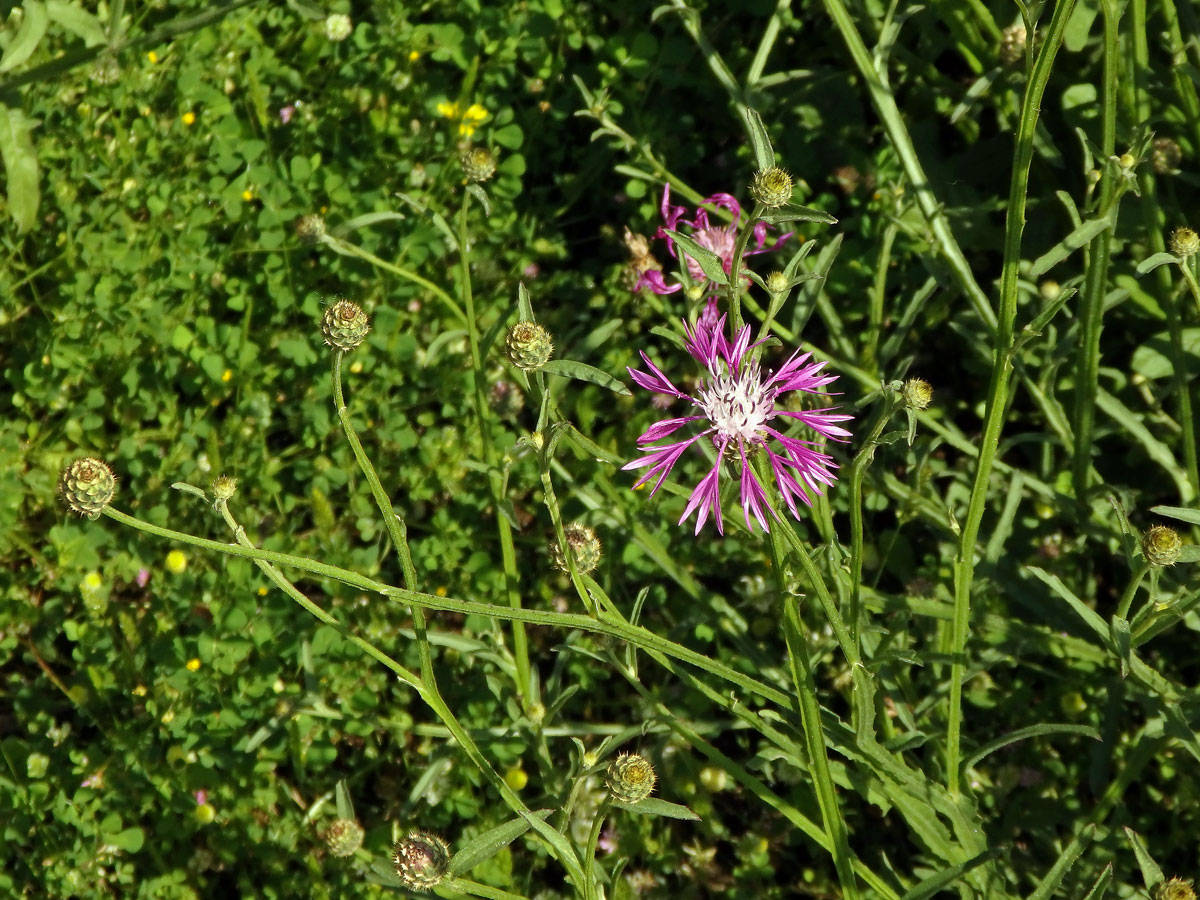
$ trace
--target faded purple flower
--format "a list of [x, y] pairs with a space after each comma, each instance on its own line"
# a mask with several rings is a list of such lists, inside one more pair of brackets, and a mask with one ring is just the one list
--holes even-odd
[[151, 576], [150, 570], [142, 566], [136, 574], [135, 581], [139, 588], [144, 588], [149, 581]]
[[198, 805], [203, 805], [207, 803], [207, 790], [201, 789], [194, 792], [194, 799]]
[[296, 113], [296, 109], [295, 105], [289, 104], [280, 108], [278, 112], [281, 122], [284, 125], [288, 124]]
[[[668, 250], [672, 257], [678, 258], [673, 240], [665, 230], [679, 231], [680, 224], [689, 226], [691, 239], [720, 256], [725, 273], [730, 273], [737, 235], [742, 218], [741, 206], [731, 194], [717, 193], [706, 198], [690, 220], [685, 218], [686, 207], [670, 205], [670, 184], [664, 187], [661, 208], [664, 226], [659, 228], [654, 237], [666, 239]], [[648, 287], [657, 295], [674, 293], [684, 286], [680, 283], [667, 284], [662, 271], [657, 268], [646, 268], [642, 272], [634, 290]], [[791, 236], [792, 232], [785, 233], [770, 245], [766, 246], [768, 227], [766, 223], [760, 221], [754, 224], [752, 246], [743, 252], [743, 258], [776, 249]], [[722, 207], [729, 211], [733, 220], [730, 225], [717, 225], [710, 223], [708, 211], [702, 205]], [[684, 254], [689, 275], [694, 282], [702, 283], [707, 279], [697, 262]]]
[[[711, 512], [719, 532], [723, 534], [719, 482], [722, 465], [727, 459], [740, 467], [740, 500], [748, 529], [753, 531], [752, 514], [764, 531], [768, 531], [766, 494], [749, 461], [759, 451], [766, 453], [778, 490], [792, 516], [799, 519], [796, 498], [811, 506], [811, 495], [822, 494], [822, 485], [834, 484], [836, 463], [821, 450], [825, 440], [814, 441], [790, 437], [770, 424], [777, 416], [798, 419], [824, 439], [846, 440], [851, 432], [835, 424], [853, 418], [830, 408], [793, 412], [776, 407], [778, 398], [791, 391], [814, 393], [837, 378], [820, 373], [826, 363], [808, 362], [811, 354], [795, 352], [775, 373], [763, 372], [757, 359], [748, 359], [751, 326], [742, 327], [731, 342], [725, 338], [725, 315], [713, 321], [704, 315], [693, 330], [685, 324], [686, 350], [706, 369], [706, 376], [693, 397], [676, 388], [663, 372], [641, 353], [649, 372], [627, 369], [637, 385], [656, 393], [686, 400], [698, 409], [700, 414], [661, 420], [638, 438], [639, 448], [647, 454], [624, 465], [623, 470], [650, 468], [634, 485], [635, 489], [656, 477], [652, 497], [685, 450], [703, 437], [711, 440], [717, 452], [717, 463], [693, 490], [679, 524], [698, 511], [695, 533], [699, 533]], [[703, 429], [693, 436], [677, 442], [651, 446], [691, 422], [703, 422]]]

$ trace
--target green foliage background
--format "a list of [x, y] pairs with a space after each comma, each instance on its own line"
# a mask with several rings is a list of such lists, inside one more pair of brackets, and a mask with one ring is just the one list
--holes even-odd
[[[953, 557], [969, 494], [991, 362], [991, 342], [916, 198], [931, 189], [980, 286], [995, 296], [1025, 60], [1001, 61], [1002, 32], [1019, 14], [1001, 0], [955, 0], [897, 11], [871, 0], [849, 4], [868, 45], [888, 37], [893, 93], [930, 184], [914, 185], [822, 3], [697, 4], [691, 14], [634, 3], [236, 4], [109, 2], [82, 20], [59, 5], [26, 59], [8, 55], [36, 3], [10, 14], [0, 39], [8, 202], [0, 276], [0, 767], [1, 891], [22, 897], [375, 896], [364, 869], [411, 825], [465, 841], [508, 815], [415, 695], [275, 591], [250, 564], [187, 551], [183, 572], [167, 568], [168, 544], [111, 523], [76, 520], [54, 501], [60, 467], [82, 453], [105, 458], [122, 478], [117, 506], [156, 524], [226, 542], [229, 536], [207, 505], [169, 485], [235, 475], [242, 520], [257, 543], [394, 581], [399, 567], [337, 424], [317, 322], [328, 299], [345, 294], [370, 310], [374, 331], [348, 361], [349, 404], [389, 495], [407, 521], [415, 564], [436, 594], [504, 603], [488, 483], [481, 470], [464, 324], [439, 296], [406, 277], [295, 238], [296, 219], [319, 211], [334, 234], [458, 297], [457, 258], [435, 220], [401, 198], [450, 216], [463, 195], [458, 146], [466, 137], [498, 153], [489, 217], [472, 213], [471, 277], [485, 332], [515, 322], [518, 281], [562, 356], [622, 377], [643, 349], [670, 372], [683, 355], [657, 333], [688, 311], [685, 299], [630, 292], [622, 230], [654, 234], [663, 181], [745, 197], [754, 159], [732, 103], [708, 65], [717, 53], [736, 74], [751, 66], [764, 28], [779, 28], [765, 81], [738, 99], [759, 110], [802, 202], [837, 216], [837, 226], [800, 228], [831, 261], [826, 279], [805, 284], [779, 316], [781, 327], [831, 357], [842, 399], [864, 428], [880, 404], [879, 383], [918, 374], [935, 385], [915, 441], [880, 445], [866, 479], [865, 585], [875, 627], [870, 665], [883, 690], [892, 743], [941, 781]], [[1091, 490], [1075, 490], [1070, 419], [1081, 325], [1075, 300], [1023, 345], [978, 553], [965, 707], [965, 755], [1017, 729], [1048, 721], [1091, 727], [1101, 739], [1045, 734], [1006, 747], [972, 768], [969, 785], [1011, 891], [1028, 895], [1097, 808], [1105, 808], [1060, 894], [1080, 897], [1111, 862], [1119, 897], [1151, 886], [1122, 826], [1141, 834], [1165, 874], [1196, 874], [1195, 571], [1182, 565], [1153, 576], [1154, 590], [1180, 621], [1140, 652], [1179, 692], [1170, 701], [1124, 679], [1119, 661], [1029, 566], [1049, 572], [1108, 621], [1136, 563], [1135, 529], [1153, 524], [1152, 506], [1195, 506], [1197, 477], [1186, 451], [1200, 324], [1175, 268], [1137, 271], [1195, 207], [1200, 129], [1196, 24], [1189, 4], [1129, 2], [1124, 25], [1145, 13], [1148, 67], [1132, 66], [1139, 31], [1122, 32], [1116, 151], [1138, 157], [1110, 244]], [[529, 629], [545, 720], [533, 722], [514, 693], [508, 631], [489, 619], [441, 613], [431, 623], [445, 699], [532, 808], [560, 806], [602, 738], [618, 733], [657, 764], [661, 797], [695, 809], [699, 823], [627, 815], [613, 820], [610, 861], [630, 858], [609, 895], [773, 897], [838, 893], [830, 858], [669, 727], [677, 718], [816, 821], [809, 775], [678, 677], [641, 659], [638, 691], [604, 662], [622, 648], [593, 635]], [[624, 610], [642, 601], [640, 624], [774, 684], [788, 685], [766, 544], [728, 517], [730, 536], [675, 527], [684, 501], [665, 492], [648, 502], [614, 466], [563, 449], [556, 487], [566, 515], [597, 527], [607, 554], [596, 579]], [[1084, 279], [1086, 252], [1062, 243], [1095, 198], [1103, 77], [1100, 3], [1079, 0], [1045, 96], [1031, 173], [1018, 328]], [[499, 403], [525, 606], [581, 611], [544, 549], [550, 530], [535, 462], [516, 445], [537, 412]], [[852, 847], [906, 888], [940, 868], [881, 795], [836, 761]], [[553, 387], [561, 410], [585, 436], [623, 460], [658, 413], [641, 397], [563, 381]], [[408, 609], [330, 582], [305, 581], [310, 597], [411, 668], [418, 666]], [[533, 841], [518, 841], [472, 873], [479, 882], [521, 895], [566, 896], [559, 871]], [[847, 715], [851, 676], [819, 612], [803, 607], [823, 706]], [[322, 841], [343, 778], [368, 836], [358, 859], [333, 859]], [[828, 500], [840, 542], [805, 524], [824, 571], [843, 572], [849, 506], [843, 480]], [[1155, 173], [1148, 133], [1177, 142], [1182, 160]], [[496, 340], [483, 373], [490, 386], [515, 380]], [[343, 43], [324, 35], [326, 13], [348, 12], [355, 30]], [[488, 111], [469, 137], [444, 105]], [[1032, 263], [1056, 247], [1066, 258], [1035, 277]], [[705, 468], [693, 459], [674, 478], [690, 489]], [[1100, 801], [1129, 772], [1115, 808]], [[859, 447], [833, 448], [844, 467]]]

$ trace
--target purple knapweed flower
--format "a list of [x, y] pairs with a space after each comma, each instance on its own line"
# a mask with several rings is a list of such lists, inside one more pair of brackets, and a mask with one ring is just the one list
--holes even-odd
[[[741, 206], [731, 194], [716, 193], [706, 198], [690, 220], [685, 218], [687, 207], [670, 205], [670, 184], [664, 187], [661, 208], [664, 225], [656, 232], [655, 237], [664, 238], [671, 256], [677, 258], [675, 243], [665, 230], [680, 231], [680, 224], [689, 226], [691, 239], [720, 256], [725, 273], [730, 273], [737, 235], [742, 218]], [[754, 226], [752, 243], [743, 251], [742, 258], [774, 250], [792, 236], [788, 231], [767, 247], [768, 225], [759, 220]], [[656, 294], [672, 294], [684, 286], [680, 283], [667, 284], [662, 271], [657, 268], [647, 268], [641, 272], [635, 291], [647, 286]], [[733, 221], [727, 225], [710, 224], [708, 211], [702, 205], [722, 207], [730, 212]], [[698, 262], [684, 254], [690, 278], [697, 283], [703, 283], [707, 279]]]
[[[789, 437], [770, 423], [779, 416], [799, 420], [824, 438], [847, 439], [851, 432], [835, 424], [853, 418], [829, 408], [793, 412], [777, 407], [777, 399], [792, 390], [818, 394], [820, 388], [836, 380], [836, 376], [821, 374], [825, 362], [807, 362], [812, 354], [796, 352], [774, 373], [762, 371], [757, 359], [748, 359], [751, 326], [742, 327], [731, 342], [725, 338], [725, 315], [713, 322], [701, 319], [693, 329], [685, 323], [686, 349], [707, 370], [702, 384], [693, 397], [678, 389], [644, 352], [640, 354], [650, 373], [628, 368], [633, 381], [649, 391], [689, 401], [701, 414], [660, 420], [637, 439], [645, 454], [622, 467], [626, 470], [650, 467], [634, 486], [639, 487], [658, 476], [651, 493], [652, 497], [685, 450], [703, 437], [711, 440], [717, 452], [717, 463], [693, 490], [679, 524], [698, 511], [695, 533], [699, 533], [711, 513], [723, 535], [719, 482], [722, 465], [727, 459], [741, 466], [740, 500], [748, 530], [753, 531], [752, 514], [764, 531], [768, 531], [766, 494], [749, 461], [759, 451], [765, 452], [782, 499], [794, 518], [799, 519], [796, 498], [811, 506], [810, 494], [821, 495], [823, 485], [833, 485], [835, 464], [821, 449], [824, 442]], [[701, 432], [678, 442], [649, 446], [692, 422], [704, 422]]]

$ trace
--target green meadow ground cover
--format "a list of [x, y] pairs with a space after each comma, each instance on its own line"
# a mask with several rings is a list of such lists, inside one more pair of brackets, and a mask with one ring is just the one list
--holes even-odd
[[1200, 792], [1196, 678], [1198, 489], [1194, 384], [1200, 361], [1196, 160], [1200, 150], [1200, 31], [1192, 5], [1168, 0], [878, 2], [606, 3], [174, 2], [27, 0], [7, 12], [0, 35], [0, 148], [6, 173], [0, 275], [0, 895], [31, 898], [370, 897], [425, 890], [447, 897], [1194, 898]]

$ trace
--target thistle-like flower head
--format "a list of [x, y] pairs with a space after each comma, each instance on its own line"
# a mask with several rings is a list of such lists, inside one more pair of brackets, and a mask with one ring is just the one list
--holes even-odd
[[657, 777], [651, 764], [643, 757], [637, 754], [623, 753], [618, 755], [608, 767], [605, 777], [606, 784], [615, 800], [626, 803], [636, 803], [649, 797], [653, 791]]
[[449, 868], [450, 854], [448, 844], [438, 836], [424, 831], [414, 830], [394, 846], [393, 860], [398, 876], [405, 886], [414, 891], [429, 890], [445, 879]]
[[[624, 465], [625, 470], [649, 468], [634, 487], [655, 479], [652, 497], [686, 449], [705, 437], [716, 449], [717, 462], [693, 490], [679, 523], [698, 511], [695, 533], [699, 533], [711, 513], [719, 533], [724, 533], [720, 502], [720, 474], [726, 462], [740, 470], [740, 500], [747, 526], [752, 530], [751, 516], [767, 531], [767, 496], [750, 463], [753, 454], [764, 452], [781, 497], [793, 517], [799, 518], [796, 498], [807, 504], [835, 481], [835, 462], [822, 451], [825, 439], [844, 440], [850, 432], [836, 424], [853, 418], [832, 408], [793, 411], [780, 408], [778, 398], [794, 390], [816, 394], [837, 377], [821, 373], [826, 363], [809, 362], [811, 354], [796, 352], [774, 372], [764, 371], [756, 358], [750, 358], [750, 326], [743, 326], [730, 342], [725, 336], [725, 316], [702, 316], [693, 329], [685, 325], [687, 350], [705, 370], [705, 378], [693, 396], [681, 391], [643, 352], [641, 356], [650, 372], [628, 369], [636, 384], [653, 392], [689, 402], [697, 414], [666, 419], [655, 424], [637, 439], [644, 455]], [[779, 418], [794, 418], [815, 432], [816, 441], [789, 436], [776, 424]], [[652, 445], [693, 422], [701, 428], [695, 435], [671, 443]]]
[[61, 473], [59, 488], [64, 501], [72, 511], [93, 520], [97, 519], [115, 495], [117, 480], [111, 468], [103, 460], [87, 457], [73, 461]]

